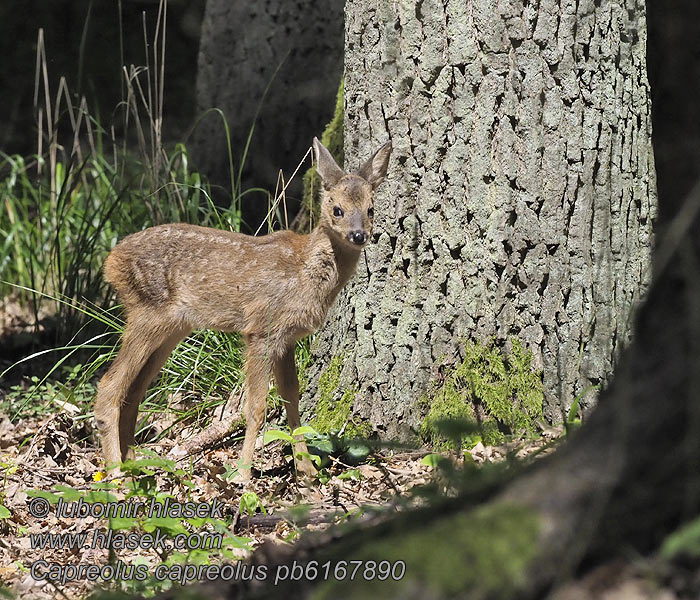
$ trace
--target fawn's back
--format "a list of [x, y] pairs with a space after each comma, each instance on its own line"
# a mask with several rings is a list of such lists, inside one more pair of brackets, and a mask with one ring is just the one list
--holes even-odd
[[115, 288], [127, 311], [147, 310], [191, 329], [209, 328], [275, 338], [282, 343], [305, 336], [319, 327], [336, 295], [353, 273], [361, 250], [370, 239], [372, 229], [374, 188], [377, 184], [358, 174], [341, 173], [326, 175], [333, 183], [326, 192], [321, 208], [319, 224], [312, 233], [304, 235], [288, 231], [281, 231], [258, 237], [186, 224], [160, 225], [128, 236], [113, 249], [105, 264], [105, 279]]
[[331, 244], [313, 235], [304, 235], [283, 231], [257, 237], [187, 224], [174, 224], [153, 227], [125, 238], [110, 254], [105, 265], [105, 279], [114, 286], [127, 311], [145, 309], [160, 311], [192, 328], [208, 328], [252, 334], [270, 329], [285, 330], [295, 337], [307, 334], [318, 326], [334, 296], [333, 291], [339, 281], [339, 270]]
[[321, 325], [332, 302], [353, 273], [362, 248], [369, 242], [372, 229], [374, 190], [384, 176], [391, 147], [389, 143], [378, 151], [358, 173], [347, 174], [339, 168], [320, 144], [319, 168], [325, 188], [318, 226], [308, 235], [282, 231], [258, 237], [186, 224], [160, 225], [128, 236], [113, 249], [105, 264], [105, 279], [115, 288], [129, 315], [135, 311], [145, 312], [186, 329], [210, 328], [226, 331], [239, 331], [246, 336], [267, 337], [281, 348], [315, 330]]

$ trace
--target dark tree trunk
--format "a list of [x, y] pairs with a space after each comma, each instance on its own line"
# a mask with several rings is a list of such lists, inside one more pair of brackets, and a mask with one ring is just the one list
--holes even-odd
[[[424, 395], [438, 363], [457, 363], [465, 340], [475, 339], [508, 347], [511, 337], [519, 338], [534, 354], [534, 366], [543, 370], [546, 418], [558, 422], [579, 393], [607, 380], [620, 347], [629, 339], [631, 313], [647, 285], [656, 199], [651, 140], [650, 105], [645, 63], [645, 25], [643, 5], [633, 0], [610, 2], [551, 0], [494, 3], [425, 1], [415, 4], [353, 0], [346, 8], [346, 88], [345, 154], [349, 169], [375, 145], [391, 138], [395, 146], [388, 178], [376, 202], [375, 244], [368, 248], [353, 283], [346, 288], [315, 344], [316, 364], [305, 399], [312, 412], [318, 377], [334, 355], [343, 356], [342, 387], [357, 387], [354, 410], [386, 436], [404, 435], [422, 416], [419, 399]], [[590, 409], [596, 393], [585, 394], [582, 408]]]
[[[241, 188], [262, 187], [274, 193], [279, 170], [288, 179], [311, 144], [314, 135], [318, 136], [333, 115], [336, 94], [343, 70], [343, 0], [332, 0], [321, 5], [309, 0], [267, 0], [260, 2], [233, 2], [229, 0], [208, 0], [202, 26], [197, 87], [197, 100], [199, 113], [215, 106], [223, 110], [229, 123], [235, 172], [237, 172], [251, 127], [256, 124], [242, 176]], [[194, 154], [199, 167], [215, 184], [224, 188], [230, 196], [231, 179], [224, 127], [219, 117], [208, 115], [195, 132]], [[268, 209], [266, 195], [251, 193], [244, 198], [243, 207], [250, 226], [255, 229]], [[289, 199], [300, 200], [302, 170], [288, 190]]]

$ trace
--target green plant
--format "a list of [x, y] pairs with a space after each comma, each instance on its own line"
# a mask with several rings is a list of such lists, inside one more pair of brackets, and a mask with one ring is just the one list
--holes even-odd
[[239, 512], [247, 514], [251, 516], [256, 513], [258, 509], [264, 514], [268, 514], [261, 500], [254, 492], [246, 491], [241, 495], [239, 503]]
[[83, 365], [79, 363], [72, 366], [62, 365], [58, 370], [57, 378], [31, 376], [27, 387], [20, 384], [12, 385], [0, 402], [0, 409], [11, 416], [12, 420], [53, 412], [57, 409], [69, 410], [74, 413], [86, 411], [95, 393], [95, 385], [89, 380], [88, 373]]
[[354, 469], [349, 469], [345, 471], [338, 475], [338, 479], [343, 480], [360, 480], [362, 477], [361, 472], [356, 468], [352, 468]]
[[566, 433], [570, 433], [581, 425], [581, 419], [578, 415], [580, 402], [583, 397], [590, 391], [597, 391], [600, 386], [598, 385], [592, 385], [585, 388], [574, 398], [568, 412], [564, 423], [565, 427]]
[[665, 559], [670, 560], [680, 557], [692, 559], [697, 559], [700, 555], [700, 517], [696, 517], [683, 525], [666, 537], [663, 542], [660, 549], [660, 556]]
[[421, 459], [421, 464], [435, 468], [439, 467], [442, 464], [450, 460], [443, 455], [436, 453], [430, 453]]
[[[311, 426], [301, 426], [289, 432], [274, 429], [268, 430], [264, 433], [263, 442], [265, 445], [276, 440], [281, 440], [287, 443], [293, 449], [295, 439], [299, 436], [306, 436], [317, 435], [317, 433]], [[317, 467], [321, 465], [321, 460], [318, 456], [308, 452], [293, 452], [294, 461], [296, 469], [296, 460], [307, 458], [315, 463]]]
[[13, 462], [7, 462], [4, 460], [0, 460], [0, 470], [2, 473], [2, 488], [0, 488], [0, 504], [4, 501], [5, 495], [5, 491], [7, 484], [8, 477], [16, 472], [18, 468], [17, 464]]

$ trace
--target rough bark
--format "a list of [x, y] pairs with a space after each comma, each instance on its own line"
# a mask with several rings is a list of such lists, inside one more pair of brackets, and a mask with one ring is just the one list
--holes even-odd
[[[343, 69], [343, 1], [335, 0], [325, 3], [322, 8], [309, 0], [266, 0], [262, 2], [232, 2], [228, 0], [208, 0], [202, 27], [197, 86], [197, 101], [200, 114], [211, 107], [223, 109], [229, 123], [235, 170], [238, 170], [249, 132], [255, 121], [255, 129], [243, 172], [242, 189], [261, 187], [274, 192], [279, 170], [288, 178], [301, 160], [315, 135], [319, 135], [333, 115], [334, 100]], [[215, 184], [231, 192], [231, 180], [224, 128], [219, 118], [209, 115], [195, 131], [195, 156], [199, 166]], [[262, 210], [267, 211], [267, 198], [259, 193], [245, 196], [243, 207], [251, 224], [257, 225]], [[301, 175], [288, 191], [289, 198], [301, 198]]]
[[[388, 436], [402, 435], [420, 419], [419, 397], [424, 394], [438, 363], [457, 363], [461, 345], [469, 339], [508, 345], [509, 338], [518, 336], [533, 353], [535, 366], [544, 372], [546, 418], [557, 422], [579, 393], [608, 379], [619, 348], [628, 340], [631, 314], [647, 283], [656, 203], [652, 153], [649, 92], [646, 73], [644, 4], [639, 0], [607, 2], [559, 0], [500, 2], [426, 0], [417, 3], [353, 0], [346, 8], [346, 88], [345, 154], [349, 169], [375, 145], [391, 137], [395, 146], [388, 177], [376, 201], [375, 239], [352, 284], [347, 287], [314, 347], [318, 361], [305, 397], [310, 407], [317, 391], [314, 385], [331, 356], [344, 356], [343, 385], [358, 387], [354, 410]], [[593, 404], [595, 393], [586, 394], [580, 405], [586, 410]]]

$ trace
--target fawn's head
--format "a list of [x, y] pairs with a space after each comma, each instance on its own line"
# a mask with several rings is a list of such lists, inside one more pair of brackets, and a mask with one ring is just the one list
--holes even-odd
[[347, 174], [339, 167], [331, 155], [318, 139], [314, 138], [313, 144], [316, 156], [317, 169], [323, 183], [324, 191], [320, 214], [320, 224], [333, 234], [344, 245], [359, 250], [368, 242], [371, 236], [374, 213], [373, 207], [375, 190], [385, 177], [392, 148], [391, 142], [384, 143], [356, 173]]

